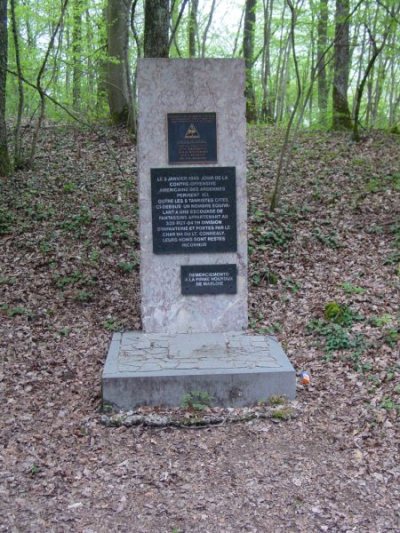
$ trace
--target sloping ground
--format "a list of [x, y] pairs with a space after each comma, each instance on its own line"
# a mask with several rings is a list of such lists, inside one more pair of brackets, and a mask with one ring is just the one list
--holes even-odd
[[23, 171], [1, 184], [0, 225], [2, 253], [0, 277], [1, 376], [0, 531], [130, 531], [138, 532], [319, 531], [397, 531], [400, 527], [400, 455], [399, 451], [400, 369], [399, 365], [400, 237], [400, 137], [375, 134], [356, 146], [344, 136], [316, 133], [302, 135], [297, 141], [280, 211], [268, 213], [268, 200], [276, 168], [280, 134], [273, 130], [254, 129], [249, 134], [250, 306], [252, 330], [278, 335], [295, 367], [311, 373], [311, 386], [299, 386], [295, 417], [282, 421], [267, 419], [195, 429], [128, 427], [103, 427], [100, 410], [100, 376], [112, 330], [140, 329], [135, 151], [125, 132], [107, 128], [97, 134], [48, 126], [44, 133], [35, 171]]

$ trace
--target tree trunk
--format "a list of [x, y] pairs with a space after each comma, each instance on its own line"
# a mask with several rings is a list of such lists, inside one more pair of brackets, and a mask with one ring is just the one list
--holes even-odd
[[255, 122], [257, 118], [256, 109], [255, 93], [254, 88], [252, 71], [254, 54], [254, 33], [256, 17], [256, 13], [255, 12], [257, 0], [246, 0], [246, 6], [244, 24], [243, 52], [245, 61], [246, 75], [246, 86], [245, 90], [246, 102], [246, 118], [248, 122]]
[[334, 64], [333, 97], [333, 121], [332, 126], [334, 130], [347, 130], [352, 128], [352, 124], [347, 95], [348, 87], [350, 55], [349, 34], [350, 27], [349, 18], [349, 0], [336, 0], [335, 27]]
[[282, 52], [282, 57], [280, 69], [280, 72], [278, 72], [277, 83], [276, 111], [276, 122], [281, 123], [284, 117], [285, 103], [288, 99], [288, 88], [289, 72], [290, 64], [289, 66], [290, 43], [290, 33], [284, 46], [281, 50]]
[[20, 53], [19, 35], [16, 16], [16, 0], [11, 0], [10, 4], [11, 10], [12, 31], [14, 43], [15, 58], [18, 77], [18, 107], [14, 135], [14, 168], [21, 168], [23, 164], [22, 143], [21, 126], [24, 107], [24, 89], [22, 80], [23, 76]]
[[[309, 53], [307, 68], [303, 72], [303, 77], [302, 84], [304, 88], [307, 83], [309, 75], [311, 77], [315, 69], [316, 58], [315, 41], [316, 40], [315, 33], [315, 29], [316, 25], [315, 20], [315, 11], [313, 3], [313, 0], [310, 0], [311, 14], [310, 42]], [[309, 103], [308, 105], [309, 109], [309, 118], [308, 125], [311, 127], [313, 124], [314, 112], [313, 114], [314, 98], [314, 91], [310, 90]], [[311, 78], [310, 83], [312, 84]]]
[[379, 108], [379, 104], [382, 96], [384, 83], [385, 81], [387, 69], [387, 63], [388, 59], [383, 60], [381, 55], [377, 70], [374, 94], [372, 106], [371, 120], [371, 124], [372, 128], [377, 127], [377, 123]]
[[82, 76], [81, 57], [82, 20], [82, 11], [81, 0], [74, 0], [72, 8], [73, 10], [73, 19], [72, 42], [73, 70], [72, 77], [73, 109], [78, 112], [80, 108], [81, 100], [81, 80]]
[[109, 106], [112, 119], [116, 124], [124, 124], [134, 130], [133, 110], [130, 105], [129, 90], [129, 85], [127, 75], [128, 71], [127, 67], [128, 61], [128, 29], [129, 3], [124, 0], [109, 0], [107, 11], [107, 41], [108, 55], [110, 59], [107, 66], [107, 83], [106, 83]]
[[178, 3], [174, 0], [171, 8], [171, 12], [168, 17], [169, 21], [170, 29], [170, 36], [168, 42], [168, 57], [171, 50], [171, 46], [173, 45], [172, 51], [177, 53], [178, 57], [182, 57], [182, 55], [178, 45], [178, 42], [176, 37], [179, 27], [186, 5], [189, 0], [182, 0], [179, 11], [176, 17], [176, 13], [175, 6]]
[[8, 52], [7, 27], [7, 0], [0, 0], [0, 176], [7, 176], [11, 170], [7, 142], [7, 135], [5, 117], [6, 89], [6, 75]]
[[288, 38], [286, 34], [286, 29], [285, 16], [287, 5], [285, 1], [282, 11], [280, 21], [280, 31], [278, 51], [278, 57], [276, 62], [275, 77], [273, 85], [273, 92], [271, 95], [271, 101], [273, 104], [273, 109], [274, 123], [278, 122], [280, 99], [281, 99], [280, 88], [281, 65], [285, 54], [288, 41]]
[[272, 124], [274, 119], [273, 114], [273, 103], [271, 98], [270, 89], [271, 64], [270, 53], [271, 31], [271, 26], [273, 7], [273, 0], [263, 0], [264, 22], [263, 49], [262, 66], [262, 86], [263, 90], [261, 114], [262, 121]]
[[197, 49], [198, 25], [197, 19], [198, 13], [198, 0], [191, 0], [190, 7], [189, 19], [188, 28], [188, 39], [189, 57], [191, 58], [196, 57], [197, 53]]
[[320, 0], [317, 29], [318, 36], [317, 43], [317, 64], [319, 65], [317, 73], [318, 93], [318, 103], [320, 119], [320, 122], [323, 127], [327, 127], [328, 99], [328, 88], [326, 72], [325, 60], [323, 55], [327, 47], [327, 34], [328, 12], [328, 0]]
[[[390, 87], [388, 97], [389, 119], [389, 128], [391, 129], [395, 127], [396, 123], [396, 118], [397, 106], [400, 98], [396, 97], [398, 85], [396, 81], [396, 75], [395, 77], [396, 67], [396, 57], [390, 57], [390, 73], [389, 77], [390, 81]], [[394, 43], [394, 33], [393, 35], [392, 43]]]
[[93, 56], [95, 53], [95, 49], [93, 45], [94, 38], [93, 29], [91, 21], [90, 11], [87, 7], [85, 11], [86, 31], [86, 39], [88, 50], [88, 55], [86, 64], [87, 66], [87, 89], [89, 94], [92, 95], [95, 93], [95, 71], [93, 61]]
[[374, 38], [370, 35], [373, 50], [365, 72], [363, 77], [358, 87], [357, 86], [354, 120], [353, 134], [352, 139], [357, 142], [361, 141], [360, 140], [359, 127], [359, 118], [361, 102], [365, 85], [368, 77], [371, 71], [378, 56], [382, 50], [384, 46], [384, 41], [381, 47], [377, 47], [377, 46]]
[[144, 57], [162, 57], [167, 58], [169, 54], [169, 0], [146, 0], [145, 5], [145, 16], [144, 39]]
[[208, 34], [209, 29], [211, 25], [215, 10], [216, 2], [216, 0], [212, 0], [212, 2], [207, 21], [202, 37], [201, 42], [202, 40], [201, 49], [201, 57], [203, 58], [205, 57], [206, 49], [206, 45]]

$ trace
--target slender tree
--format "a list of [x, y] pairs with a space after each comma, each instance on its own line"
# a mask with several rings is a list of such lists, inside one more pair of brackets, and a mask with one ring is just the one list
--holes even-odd
[[248, 122], [255, 122], [257, 118], [255, 92], [254, 88], [253, 75], [254, 47], [254, 37], [256, 17], [256, 8], [257, 0], [246, 0], [246, 5], [244, 23], [243, 48], [243, 52], [245, 61], [246, 77], [246, 85], [245, 89], [246, 101], [246, 118]]
[[348, 100], [348, 91], [350, 60], [350, 46], [349, 39], [350, 25], [349, 14], [350, 10], [349, 5], [349, 0], [336, 0], [335, 25], [334, 62], [334, 74], [332, 100], [333, 106], [333, 121], [332, 126], [334, 130], [352, 129], [352, 124]]
[[261, 117], [264, 122], [273, 123], [273, 104], [269, 88], [270, 87], [271, 65], [270, 49], [271, 43], [271, 29], [273, 6], [274, 0], [263, 0], [264, 23], [263, 34], [262, 70], [262, 87], [263, 91], [262, 96]]
[[199, 0], [191, 0], [190, 4], [190, 8], [188, 26], [188, 43], [189, 57], [191, 58], [196, 56], [197, 54], [198, 26], [198, 19], [197, 21], [198, 13], [198, 8]]
[[170, 34], [168, 44], [168, 57], [171, 50], [172, 45], [176, 52], [179, 57], [182, 57], [182, 54], [178, 46], [177, 35], [180, 25], [184, 11], [189, 0], [182, 0], [179, 11], [178, 13], [177, 8], [178, 4], [177, 0], [173, 0], [173, 3], [170, 14], [168, 15], [170, 28]]
[[17, 79], [18, 87], [18, 105], [16, 121], [14, 132], [14, 168], [22, 167], [23, 163], [22, 144], [21, 127], [24, 104], [24, 97], [25, 97], [22, 78], [23, 76], [21, 61], [19, 35], [16, 14], [16, 0], [10, 0], [11, 13], [12, 31], [13, 36], [15, 59], [18, 77]]
[[32, 168], [35, 157], [38, 139], [42, 124], [45, 117], [46, 91], [43, 85], [43, 80], [50, 56], [54, 48], [55, 41], [61, 26], [62, 26], [66, 10], [67, 10], [69, 0], [63, 0], [63, 1], [59, 18], [57, 22], [53, 28], [47, 48], [36, 78], [36, 90], [38, 91], [40, 100], [39, 113], [32, 140], [28, 165]]
[[369, 29], [367, 28], [370, 38], [372, 49], [372, 53], [368, 62], [367, 68], [361, 81], [357, 89], [355, 103], [353, 134], [352, 136], [353, 140], [357, 142], [360, 141], [359, 126], [359, 118], [361, 103], [362, 98], [365, 85], [368, 77], [372, 69], [377, 58], [381, 52], [384, 46], [386, 38], [386, 34], [380, 47], [376, 45], [375, 37], [371, 33]]
[[280, 153], [275, 183], [270, 205], [271, 211], [274, 211], [279, 205], [283, 183], [288, 173], [290, 158], [293, 146], [293, 136], [291, 140], [292, 127], [302, 98], [302, 88], [300, 76], [298, 59], [296, 51], [295, 36], [295, 31], [298, 14], [292, 0], [285, 0], [291, 12], [289, 39], [292, 52], [296, 81], [296, 99], [287, 124], [283, 144]]
[[10, 170], [10, 163], [7, 142], [7, 135], [5, 117], [6, 89], [7, 60], [8, 54], [7, 16], [7, 0], [0, 0], [0, 176], [5, 176], [9, 174]]
[[72, 44], [73, 68], [73, 73], [72, 75], [73, 79], [72, 83], [73, 101], [73, 107], [75, 111], [79, 111], [81, 102], [81, 84], [82, 72], [81, 59], [82, 45], [81, 41], [82, 35], [82, 9], [81, 0], [74, 0], [72, 5], [73, 15]]
[[106, 13], [107, 21], [107, 46], [109, 61], [107, 67], [107, 78], [106, 83], [107, 93], [111, 117], [115, 123], [126, 125], [133, 131], [135, 127], [134, 116], [134, 112], [129, 91], [128, 46], [129, 41], [128, 26], [130, 7], [129, 2], [122, 0], [109, 0]]
[[318, 38], [317, 39], [317, 62], [319, 65], [317, 73], [318, 91], [318, 103], [321, 126], [327, 126], [328, 99], [328, 89], [326, 69], [326, 65], [323, 59], [323, 55], [327, 46], [328, 12], [328, 0], [320, 0], [318, 16], [317, 29]]
[[210, 9], [205, 27], [202, 35], [201, 42], [201, 57], [204, 58], [206, 53], [206, 46], [208, 35], [208, 34], [212, 21], [215, 11], [216, 4], [216, 0], [212, 0], [211, 6]]

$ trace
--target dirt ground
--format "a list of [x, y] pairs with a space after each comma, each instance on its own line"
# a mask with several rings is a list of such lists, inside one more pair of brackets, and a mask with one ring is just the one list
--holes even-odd
[[[84, 132], [46, 125], [34, 170], [21, 170], [0, 185], [0, 361], [1, 410], [0, 415], [0, 531], [155, 532], [248, 532], [319, 531], [391, 532], [400, 531], [400, 363], [400, 136], [375, 133], [358, 144], [350, 143], [347, 136], [316, 132], [301, 135], [297, 140], [279, 210], [270, 214], [268, 204], [276, 169], [281, 133], [259, 128], [250, 130], [248, 151], [250, 284], [250, 331], [277, 335], [297, 371], [306, 370], [311, 374], [310, 386], [299, 385], [289, 416], [189, 428], [133, 426], [107, 427], [102, 422], [100, 381], [102, 368], [113, 330], [140, 329], [135, 151], [131, 139], [122, 130], [107, 128]], [[185, 421], [195, 414], [182, 408], [178, 413]], [[212, 406], [205, 413], [222, 413]]]

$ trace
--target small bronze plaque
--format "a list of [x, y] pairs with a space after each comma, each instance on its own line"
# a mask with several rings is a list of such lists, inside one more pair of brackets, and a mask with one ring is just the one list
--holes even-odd
[[179, 163], [213, 163], [217, 162], [216, 113], [175, 113], [167, 115], [168, 125], [168, 159], [170, 164]]
[[180, 253], [212, 253], [237, 252], [236, 188], [235, 183], [235, 167], [179, 167], [170, 168], [151, 169], [152, 220], [153, 252], [157, 254]]
[[182, 295], [222, 294], [237, 294], [237, 268], [236, 264], [200, 265], [181, 266], [181, 287]]

